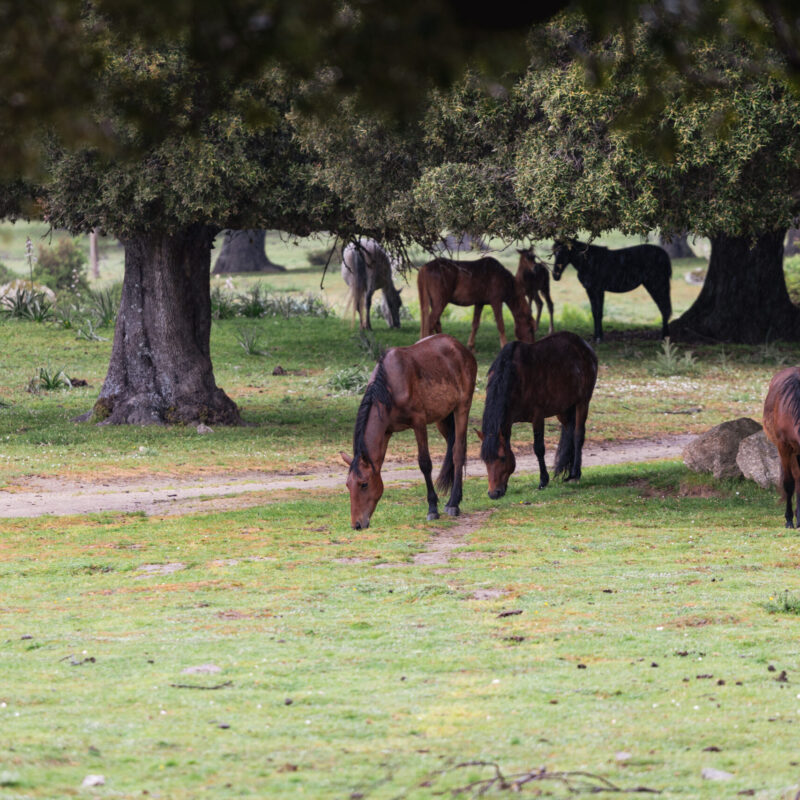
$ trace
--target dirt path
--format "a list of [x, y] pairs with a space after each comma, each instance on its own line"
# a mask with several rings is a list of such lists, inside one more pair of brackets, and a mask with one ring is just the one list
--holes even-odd
[[[0, 493], [0, 518], [85, 514], [105, 511], [140, 512], [150, 515], [178, 515], [204, 511], [235, 509], [272, 502], [280, 491], [302, 489], [344, 488], [345, 470], [343, 465], [341, 470], [289, 475], [256, 473], [210, 476], [206, 475], [181, 479], [155, 477], [124, 482], [101, 481], [67, 482], [52, 478], [31, 478]], [[585, 445], [582, 466], [607, 465], [678, 457], [693, 435], [687, 434], [645, 440]], [[382, 474], [385, 483], [394, 484], [421, 481], [416, 463], [405, 465], [388, 464]], [[529, 473], [538, 471], [535, 455], [530, 454], [517, 457], [517, 473]], [[484, 465], [475, 459], [467, 464], [467, 477], [485, 476]]]

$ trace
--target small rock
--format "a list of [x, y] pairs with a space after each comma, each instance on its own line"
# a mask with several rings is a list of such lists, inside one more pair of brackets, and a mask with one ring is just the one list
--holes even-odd
[[182, 674], [212, 674], [221, 672], [221, 668], [211, 663], [210, 663], [187, 667], [182, 670]]
[[625, 751], [618, 751], [615, 755], [615, 760], [618, 762], [626, 762], [632, 758], [632, 753]]
[[694, 439], [683, 451], [683, 459], [686, 466], [696, 472], [711, 472], [716, 479], [742, 477], [742, 471], [736, 462], [741, 440], [761, 430], [761, 424], [749, 418], [742, 418], [722, 423]]
[[291, 698], [286, 698], [284, 701], [284, 705], [288, 705], [286, 706], [293, 704], [293, 699]]
[[272, 374], [274, 376], [280, 376], [285, 375], [287, 374], [285, 369], [282, 366], [278, 365], [273, 369]]
[[208, 426], [201, 422], [196, 429], [197, 433], [202, 435], [205, 434], [210, 434], [214, 432], [212, 428]]
[[704, 767], [701, 772], [702, 778], [706, 780], [721, 781], [725, 781], [733, 779], [734, 775], [728, 772], [709, 767]]
[[743, 439], [740, 443], [736, 458], [736, 462], [744, 477], [754, 481], [762, 488], [767, 489], [780, 484], [780, 460], [776, 446], [768, 440], [763, 430]]
[[86, 788], [105, 785], [105, 777], [102, 775], [96, 775], [90, 774], [85, 777], [82, 782], [82, 787]]

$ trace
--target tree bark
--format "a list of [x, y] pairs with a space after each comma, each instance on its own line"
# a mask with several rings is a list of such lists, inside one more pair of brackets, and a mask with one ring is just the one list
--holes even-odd
[[266, 272], [283, 272], [285, 268], [271, 262], [265, 254], [265, 244], [266, 232], [262, 230], [225, 230], [222, 247], [214, 268], [214, 274], [231, 273]]
[[663, 235], [659, 234], [659, 244], [667, 253], [671, 259], [686, 258], [692, 258], [697, 257], [688, 242], [688, 233], [684, 233], [680, 234], [673, 234], [668, 241]]
[[94, 420], [117, 424], [205, 423], [236, 424], [241, 422], [237, 406], [215, 383], [210, 355], [211, 312], [210, 307], [210, 254], [214, 231], [198, 224], [175, 235], [143, 234], [125, 240], [125, 265], [122, 295], [108, 372], [92, 414]]
[[749, 237], [734, 237], [720, 234], [711, 238], [711, 255], [703, 288], [693, 305], [679, 318], [670, 325], [670, 335], [675, 339], [757, 344], [780, 339], [795, 341], [800, 339], [800, 309], [792, 304], [787, 291], [783, 271], [783, 244], [785, 229], [759, 235], [755, 242]]

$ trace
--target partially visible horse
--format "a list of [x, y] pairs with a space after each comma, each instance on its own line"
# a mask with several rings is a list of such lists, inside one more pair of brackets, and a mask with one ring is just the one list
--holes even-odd
[[549, 484], [549, 475], [545, 464], [544, 423], [546, 418], [556, 416], [561, 424], [561, 434], [555, 460], [555, 475], [566, 474], [565, 481], [579, 480], [587, 415], [597, 376], [598, 361], [593, 349], [580, 337], [570, 332], [557, 332], [531, 344], [516, 341], [505, 346], [490, 367], [482, 429], [478, 434], [482, 442], [480, 456], [487, 466], [490, 498], [497, 499], [505, 494], [510, 477], [517, 464], [511, 447], [512, 424], [516, 422], [532, 422], [534, 447], [540, 470], [539, 489], [543, 489]]
[[602, 323], [604, 296], [605, 291], [618, 292], [627, 292], [643, 285], [655, 302], [662, 316], [662, 338], [669, 336], [668, 321], [672, 312], [670, 296], [671, 261], [666, 252], [656, 245], [645, 244], [614, 250], [569, 239], [555, 243], [553, 249], [555, 260], [553, 274], [554, 280], [559, 280], [566, 266], [571, 263], [576, 267], [579, 280], [588, 293], [594, 320], [594, 335], [596, 341], [603, 341]]
[[533, 301], [537, 308], [536, 326], [539, 330], [544, 301], [547, 305], [550, 319], [549, 333], [553, 334], [553, 313], [554, 309], [550, 293], [550, 272], [547, 266], [536, 258], [532, 249], [525, 250], [517, 249], [520, 256], [516, 277], [517, 281], [521, 283], [525, 294], [529, 301]]
[[786, 503], [785, 510], [785, 528], [793, 528], [792, 495], [797, 495], [795, 524], [800, 528], [800, 367], [790, 367], [780, 371], [771, 380], [764, 405], [763, 425], [766, 436], [778, 449], [781, 468], [781, 490]]
[[447, 443], [446, 455], [436, 484], [442, 492], [451, 489], [445, 512], [457, 517], [462, 496], [462, 485], [466, 454], [466, 432], [477, 372], [476, 358], [460, 343], [446, 334], [438, 334], [421, 340], [409, 347], [395, 347], [388, 350], [374, 369], [357, 414], [353, 438], [353, 457], [340, 453], [350, 468], [347, 481], [351, 504], [351, 524], [354, 529], [367, 528], [384, 489], [380, 473], [390, 437], [395, 432], [413, 428], [418, 446], [418, 462], [427, 486], [428, 520], [438, 519], [438, 498], [431, 478], [432, 464], [428, 447], [427, 426], [434, 422]]
[[389, 327], [400, 328], [399, 310], [402, 304], [399, 291], [392, 282], [393, 265], [389, 255], [378, 242], [370, 238], [362, 238], [355, 242], [351, 242], [344, 248], [341, 269], [342, 276], [350, 290], [348, 302], [353, 304], [359, 315], [361, 328], [371, 330], [370, 314], [373, 294], [379, 289], [383, 291], [382, 313]]
[[418, 275], [418, 285], [421, 319], [421, 338], [441, 331], [440, 316], [448, 303], [463, 306], [475, 305], [472, 326], [468, 342], [469, 349], [474, 350], [475, 339], [484, 305], [491, 305], [500, 336], [501, 347], [507, 343], [502, 310], [503, 302], [508, 306], [514, 319], [515, 336], [522, 341], [533, 342], [535, 338], [535, 325], [521, 285], [508, 270], [494, 258], [485, 257], [475, 261], [457, 261], [441, 258], [434, 259], [420, 268]]

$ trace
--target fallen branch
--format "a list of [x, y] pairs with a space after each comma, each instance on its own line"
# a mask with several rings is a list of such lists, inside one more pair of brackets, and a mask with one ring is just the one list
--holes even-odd
[[211, 690], [217, 690], [228, 687], [233, 685], [232, 681], [226, 681], [226, 682], [212, 686], [208, 686], [185, 684], [170, 684], [171, 688], [186, 689]]
[[643, 786], [626, 788], [617, 785], [602, 776], [583, 771], [551, 771], [544, 767], [524, 772], [505, 776], [496, 762], [480, 761], [467, 761], [433, 773], [433, 777], [420, 784], [429, 787], [434, 779], [461, 769], [475, 767], [491, 768], [494, 773], [491, 777], [474, 781], [463, 786], [433, 792], [437, 795], [449, 794], [454, 797], [469, 793], [474, 797], [480, 797], [492, 790], [521, 792], [524, 785], [534, 782], [553, 781], [560, 783], [572, 794], [586, 793], [595, 794], [606, 792], [635, 794], [633, 793], [660, 794], [661, 790]]

